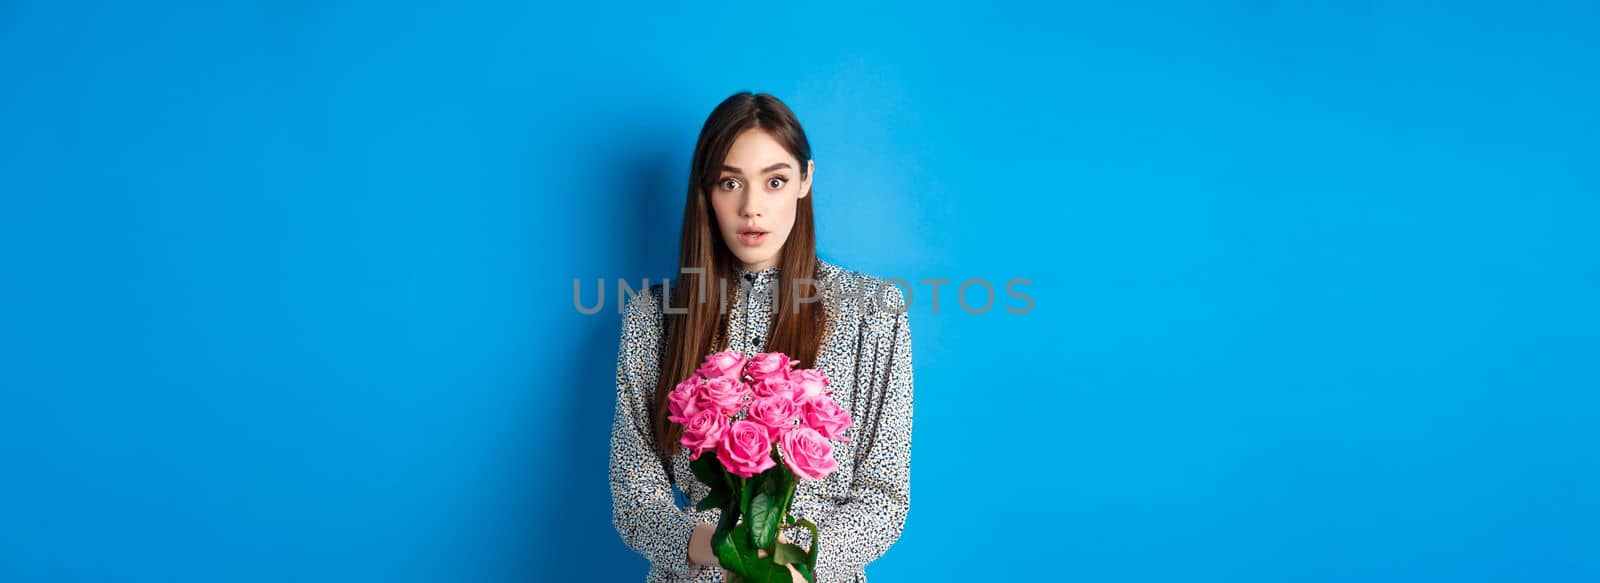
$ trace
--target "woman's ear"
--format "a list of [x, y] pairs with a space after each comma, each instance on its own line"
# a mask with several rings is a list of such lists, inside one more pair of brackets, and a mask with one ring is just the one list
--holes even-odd
[[806, 164], [807, 166], [801, 187], [802, 193], [798, 198], [804, 198], [811, 194], [811, 188], [814, 176], [814, 160], [808, 160]]

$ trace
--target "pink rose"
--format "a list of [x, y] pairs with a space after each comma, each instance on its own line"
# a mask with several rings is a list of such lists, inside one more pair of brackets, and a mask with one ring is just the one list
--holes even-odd
[[680, 383], [668, 395], [669, 420], [676, 423], [685, 423], [701, 409], [700, 398], [704, 379], [696, 375]]
[[780, 376], [786, 376], [789, 371], [795, 364], [786, 354], [777, 352], [755, 354], [749, 361], [746, 371], [758, 381], [775, 375]]
[[768, 428], [773, 435], [779, 435], [793, 428], [801, 413], [799, 405], [786, 393], [781, 393], [757, 399], [748, 407], [748, 419], [758, 422]]
[[788, 377], [791, 384], [796, 387], [800, 397], [813, 397], [821, 395], [831, 395], [832, 391], [826, 388], [830, 382], [824, 373], [816, 369], [801, 369], [791, 371]]
[[697, 371], [699, 375], [709, 379], [720, 377], [728, 377], [737, 379], [747, 361], [742, 352], [731, 350], [709, 354]]
[[724, 436], [716, 454], [718, 459], [727, 471], [745, 478], [751, 477], [775, 466], [770, 452], [773, 442], [772, 436], [767, 427], [745, 418], [734, 422]]
[[717, 377], [705, 381], [701, 393], [701, 397], [704, 401], [702, 406], [708, 408], [716, 408], [726, 414], [736, 413], [742, 406], [746, 397], [751, 396], [749, 388], [741, 382], [729, 377]]
[[720, 411], [712, 409], [705, 409], [692, 416], [684, 425], [684, 432], [680, 441], [683, 446], [692, 450], [691, 459], [696, 459], [705, 451], [716, 448], [730, 428], [728, 417]]
[[816, 396], [803, 399], [802, 416], [807, 426], [814, 429], [825, 438], [840, 441], [849, 441], [844, 432], [852, 425], [852, 419], [849, 412], [840, 407], [833, 399], [827, 396]]
[[785, 395], [791, 400], [796, 399], [796, 387], [786, 377], [774, 375], [755, 381], [751, 386], [754, 397], [758, 399], [780, 395]]
[[785, 465], [799, 477], [804, 480], [815, 480], [824, 478], [838, 468], [833, 456], [832, 444], [823, 435], [808, 427], [799, 427], [786, 433], [781, 437], [780, 448]]

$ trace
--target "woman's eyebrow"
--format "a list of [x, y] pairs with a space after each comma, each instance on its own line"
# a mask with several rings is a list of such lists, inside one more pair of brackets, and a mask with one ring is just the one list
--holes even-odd
[[[761, 173], [768, 173], [783, 168], [793, 168], [787, 162], [780, 162], [769, 166], [761, 170]], [[725, 165], [722, 168], [723, 171], [738, 174], [743, 174], [741, 168]]]

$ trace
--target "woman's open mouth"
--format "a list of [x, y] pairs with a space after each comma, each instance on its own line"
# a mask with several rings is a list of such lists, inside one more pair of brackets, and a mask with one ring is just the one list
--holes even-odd
[[746, 245], [751, 247], [758, 246], [764, 242], [768, 232], [754, 228], [744, 228], [739, 233], [739, 240]]

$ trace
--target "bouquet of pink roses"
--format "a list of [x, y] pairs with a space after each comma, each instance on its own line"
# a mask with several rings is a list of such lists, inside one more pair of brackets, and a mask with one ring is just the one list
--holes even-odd
[[[668, 397], [669, 420], [684, 426], [681, 443], [692, 451], [690, 465], [697, 479], [709, 487], [709, 494], [695, 506], [701, 510], [721, 508], [721, 518], [711, 544], [730, 581], [791, 581], [789, 565], [813, 582], [818, 545], [816, 524], [789, 514], [798, 480], [821, 480], [837, 469], [831, 441], [846, 441], [845, 432], [852, 423], [849, 413], [834, 401], [827, 377], [818, 369], [795, 369], [797, 363], [781, 352], [763, 353], [747, 358], [737, 350], [709, 354], [695, 374], [678, 384]], [[813, 537], [810, 550], [780, 540], [779, 529], [794, 526], [807, 528]]]

